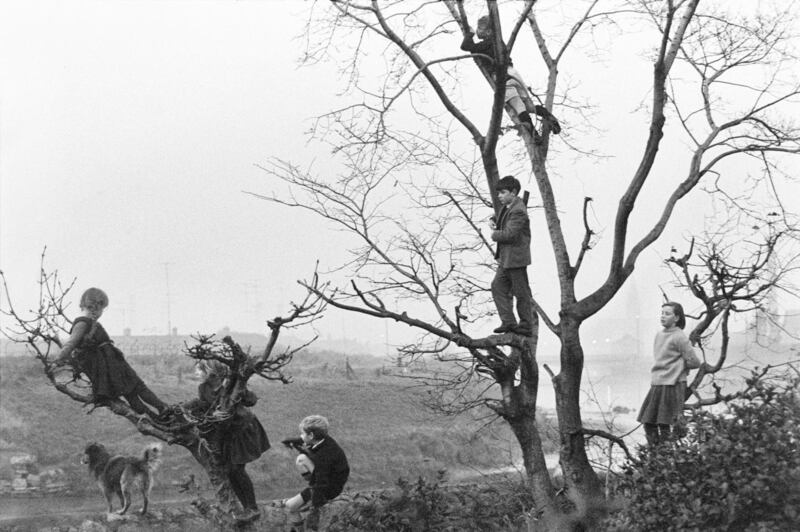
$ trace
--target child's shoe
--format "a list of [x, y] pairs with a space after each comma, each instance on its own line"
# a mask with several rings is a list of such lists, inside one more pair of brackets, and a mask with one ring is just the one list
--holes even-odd
[[543, 121], [548, 123], [553, 134], [555, 135], [559, 135], [561, 131], [561, 127], [559, 122], [556, 118], [548, 109], [538, 104], [535, 108], [535, 114], [541, 117]]
[[244, 509], [242, 512], [235, 515], [235, 518], [238, 523], [249, 523], [259, 519], [261, 515], [259, 510], [256, 508], [251, 508], [249, 509]]

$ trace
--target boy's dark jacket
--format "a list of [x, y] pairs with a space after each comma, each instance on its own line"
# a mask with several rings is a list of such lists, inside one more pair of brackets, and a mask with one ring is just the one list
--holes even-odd
[[324, 440], [317, 446], [308, 450], [307, 454], [314, 464], [314, 469], [309, 480], [309, 484], [312, 489], [312, 495], [311, 502], [314, 507], [319, 507], [340, 494], [349, 476], [349, 466], [344, 452], [335, 440], [327, 435]]
[[498, 244], [495, 255], [500, 267], [505, 269], [526, 267], [531, 264], [531, 254], [530, 250], [531, 238], [530, 224], [525, 205], [520, 197], [516, 197], [510, 205], [504, 207], [499, 214], [496, 229], [491, 236]]

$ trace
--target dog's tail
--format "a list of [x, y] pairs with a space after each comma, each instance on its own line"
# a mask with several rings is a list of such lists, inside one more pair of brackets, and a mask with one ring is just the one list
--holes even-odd
[[162, 446], [158, 443], [153, 443], [147, 445], [144, 449], [142, 459], [144, 467], [151, 473], [153, 473], [158, 469], [161, 464], [162, 458]]

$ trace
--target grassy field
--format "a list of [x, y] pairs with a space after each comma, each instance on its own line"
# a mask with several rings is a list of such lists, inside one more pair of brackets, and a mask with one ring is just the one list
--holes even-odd
[[[318, 354], [298, 357], [292, 372], [296, 380], [290, 385], [256, 379], [251, 380], [251, 387], [260, 398], [254, 409], [273, 443], [273, 449], [248, 466], [261, 498], [289, 496], [303, 486], [292, 467], [295, 453], [280, 446], [280, 439], [297, 435], [297, 423], [306, 415], [314, 413], [325, 415], [332, 423], [332, 433], [348, 453], [352, 471], [350, 487], [357, 489], [392, 486], [398, 477], [413, 478], [421, 474], [429, 475], [444, 467], [452, 473], [479, 473], [508, 465], [515, 459], [513, 437], [501, 422], [477, 432], [481, 424], [467, 417], [437, 417], [422, 408], [419, 401], [424, 391], [409, 389], [410, 380], [381, 373], [381, 360], [368, 357], [350, 357], [356, 376], [354, 380], [345, 379], [342, 355]], [[129, 422], [101, 408], [86, 416], [88, 409], [57, 392], [45, 378], [37, 361], [22, 357], [0, 358], [0, 453], [28, 452], [37, 456], [40, 469], [63, 468], [75, 493], [96, 489], [78, 459], [86, 442], [100, 441], [116, 453], [137, 454], [149, 439], [139, 434]], [[188, 400], [195, 396], [198, 382], [191, 378], [191, 361], [184, 358], [130, 357], [131, 365], [163, 400], [172, 403]], [[173, 483], [191, 473], [205, 482], [204, 474], [184, 448], [165, 446], [165, 460], [158, 477], [158, 490], [175, 490]], [[7, 463], [0, 462], [0, 478], [10, 479], [13, 473]]]

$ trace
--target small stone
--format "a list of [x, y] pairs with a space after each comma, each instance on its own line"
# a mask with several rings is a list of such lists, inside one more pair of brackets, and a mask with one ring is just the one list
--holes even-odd
[[86, 520], [81, 523], [80, 529], [79, 527], [79, 532], [108, 532], [108, 529], [103, 525], [97, 522], [89, 520]]

